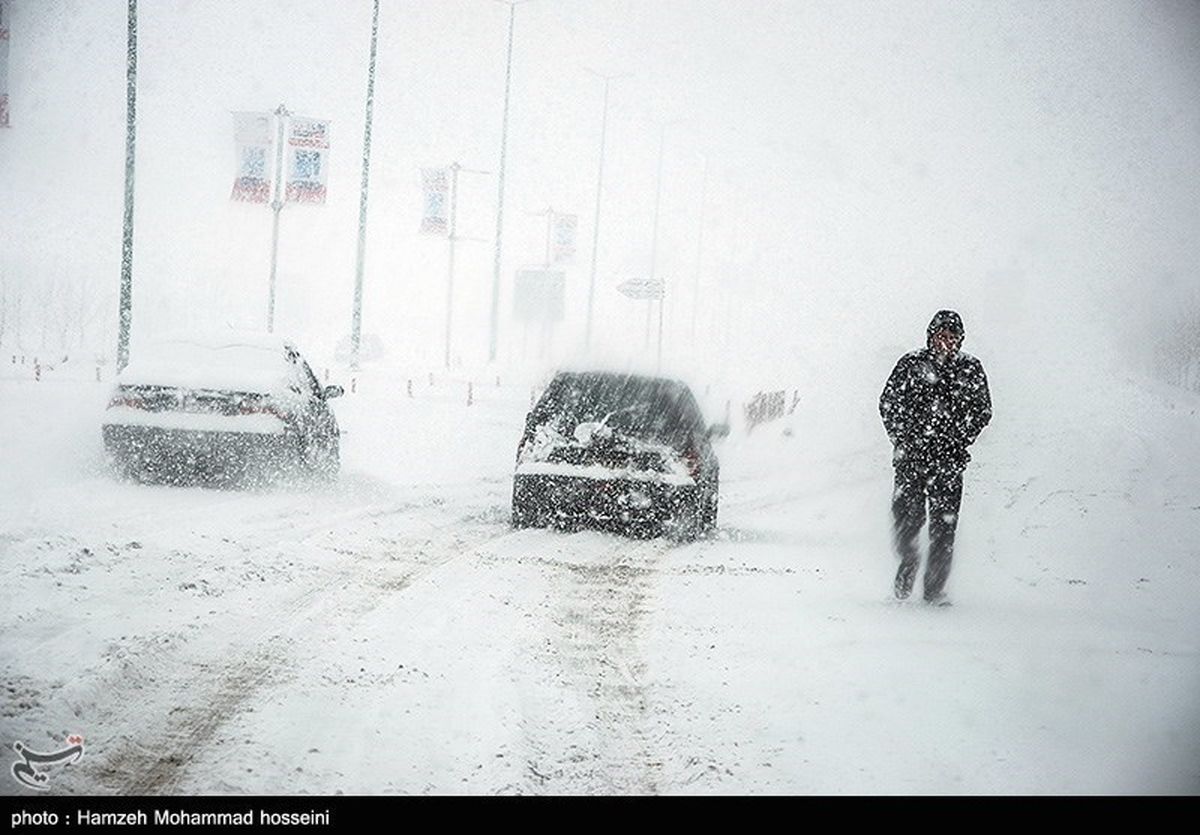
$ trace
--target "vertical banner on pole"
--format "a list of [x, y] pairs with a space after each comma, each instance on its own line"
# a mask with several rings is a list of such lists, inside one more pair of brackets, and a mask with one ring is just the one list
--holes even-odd
[[448, 204], [449, 180], [447, 168], [435, 168], [433, 169], [422, 169], [421, 174], [423, 194], [423, 211], [420, 229], [421, 234], [444, 236], [448, 234]]
[[267, 203], [270, 198], [270, 183], [268, 177], [268, 162], [271, 143], [270, 113], [239, 112], [233, 114], [235, 130], [235, 141], [238, 167], [231, 199], [244, 202]]
[[329, 121], [292, 116], [288, 138], [287, 181], [285, 191], [285, 201], [290, 202], [324, 204], [326, 195], [327, 161], [329, 150]]
[[553, 217], [552, 262], [558, 264], [570, 261], [574, 258], [576, 247], [576, 239], [578, 224], [578, 215], [556, 214]]
[[8, 0], [0, 0], [0, 127], [9, 127], [10, 123], [8, 99], [8, 71], [9, 37], [10, 37]]

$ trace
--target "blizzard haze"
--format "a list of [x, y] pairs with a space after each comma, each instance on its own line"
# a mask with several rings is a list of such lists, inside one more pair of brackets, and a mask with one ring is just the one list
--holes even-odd
[[[1054, 331], [1053, 345], [1089, 354], [1152, 328], [1157, 318], [1197, 299], [1200, 137], [1200, 10], [1188, 3], [649, 3], [597, 2], [530, 2], [517, 7], [506, 179], [500, 359], [514, 362], [535, 353], [508, 315], [513, 271], [543, 260], [546, 206], [580, 215], [579, 251], [568, 271], [566, 319], [554, 335], [555, 354], [578, 351], [589, 275], [603, 83], [585, 70], [628, 76], [612, 80], [597, 273], [596, 348], [622, 354], [645, 352], [627, 331], [644, 328], [643, 303], [621, 297], [615, 285], [650, 272], [658, 145], [666, 122], [656, 273], [668, 282], [664, 356], [763, 369], [785, 381], [813, 364], [918, 340], [933, 309], [960, 308], [972, 337], [1004, 343]], [[288, 206], [281, 217], [278, 328], [324, 348], [348, 335], [354, 278], [370, 4], [212, 2], [143, 3], [139, 11], [138, 122], [134, 305], [138, 333], [198, 323], [264, 325], [271, 223], [267, 207], [229, 201], [234, 162], [230, 111], [274, 109], [332, 120], [329, 195], [325, 207]], [[508, 7], [498, 3], [448, 0], [434, 4], [381, 3], [363, 329], [382, 338], [394, 363], [440, 357], [447, 244], [417, 234], [421, 207], [419, 169], [456, 161], [492, 175], [461, 175], [459, 232], [471, 240], [458, 246], [455, 358], [467, 365], [486, 360]], [[105, 304], [96, 322], [112, 327], [119, 259], [124, 143], [125, 3], [10, 2], [10, 128], [0, 138], [5, 283], [84, 285]], [[692, 343], [693, 288], [699, 277], [698, 339]], [[100, 351], [113, 341], [88, 334]]]
[[[19, 738], [48, 748], [68, 730], [88, 736], [88, 755], [53, 783], [61, 793], [942, 794], [1196, 794], [1200, 789], [1200, 233], [1200, 5], [1193, 2], [530, 0], [516, 6], [506, 160], [497, 357], [488, 357], [509, 6], [489, 0], [381, 0], [363, 282], [361, 368], [349, 366], [372, 3], [367, 0], [144, 0], [139, 4], [132, 357], [169, 332], [265, 329], [272, 220], [268, 206], [231, 201], [236, 162], [232, 113], [287, 110], [331, 123], [326, 203], [285, 206], [280, 215], [276, 332], [294, 340], [322, 380], [347, 389], [332, 405], [342, 429], [342, 474], [334, 484], [280, 484], [239, 491], [125, 483], [106, 469], [99, 430], [116, 370], [125, 150], [126, 0], [3, 0], [10, 127], [0, 129], [0, 661], [0, 750]], [[532, 400], [557, 368], [657, 370], [689, 382], [710, 422], [730, 421], [721, 456], [721, 515], [714, 536], [685, 545], [509, 526], [514, 453]], [[891, 601], [890, 448], [877, 413], [880, 389], [899, 356], [923, 345], [930, 316], [945, 307], [962, 313], [967, 350], [986, 368], [996, 415], [971, 451], [948, 612]], [[546, 331], [513, 318], [515, 272], [544, 263], [547, 208], [578, 216], [577, 249], [565, 268], [564, 319]], [[422, 168], [460, 165], [451, 355], [445, 368], [448, 240], [422, 233]], [[666, 283], [660, 359], [657, 308], [618, 292], [624, 281], [653, 275]], [[742, 407], [762, 391], [786, 391], [789, 414], [757, 428]], [[605, 81], [610, 79], [599, 227], [595, 223]], [[596, 278], [592, 344], [584, 340], [593, 253]], [[373, 733], [414, 741], [402, 751], [373, 746]], [[1195, 345], [1175, 339], [1190, 321]]]

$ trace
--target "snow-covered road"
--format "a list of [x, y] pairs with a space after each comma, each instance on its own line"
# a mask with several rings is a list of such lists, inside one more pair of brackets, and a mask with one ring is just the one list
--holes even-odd
[[[507, 522], [511, 469], [530, 389], [476, 385], [469, 408], [459, 385], [420, 386], [412, 399], [394, 381], [368, 378], [336, 406], [345, 434], [343, 475], [333, 485], [277, 485], [245, 490], [144, 486], [114, 480], [102, 467], [97, 426], [108, 388], [88, 381], [0, 379], [0, 673], [0, 742], [50, 750], [72, 732], [87, 738], [84, 758], [51, 774], [52, 793], [426, 793], [521, 794], [778, 793], [1194, 793], [1200, 789], [1200, 473], [1196, 396], [1128, 379], [1117, 402], [1010, 401], [979, 443], [968, 477], [949, 611], [888, 601], [893, 564], [888, 545], [889, 452], [868, 400], [850, 421], [802, 407], [784, 423], [734, 433], [722, 448], [722, 510], [717, 536], [692, 544], [632, 540], [594, 532], [513, 531]], [[1080, 407], [1093, 419], [1086, 433], [1077, 429]], [[6, 773], [2, 793], [24, 792]]]

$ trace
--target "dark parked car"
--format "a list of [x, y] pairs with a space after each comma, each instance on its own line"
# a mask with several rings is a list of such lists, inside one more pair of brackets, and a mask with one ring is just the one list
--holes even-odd
[[515, 527], [593, 525], [640, 536], [667, 535], [687, 541], [711, 531], [716, 527], [719, 497], [719, 464], [710, 439], [729, 431], [722, 425], [706, 427], [695, 397], [684, 383], [668, 379], [604, 372], [564, 372], [556, 375], [528, 416], [517, 454], [512, 503], [512, 522]]
[[156, 342], [139, 351], [120, 376], [104, 416], [102, 431], [106, 451], [121, 473], [138, 480], [176, 482], [217, 479], [270, 478], [284, 473], [333, 478], [340, 468], [339, 427], [327, 401], [344, 393], [340, 386], [322, 386], [292, 343], [271, 334], [249, 333], [174, 337]]

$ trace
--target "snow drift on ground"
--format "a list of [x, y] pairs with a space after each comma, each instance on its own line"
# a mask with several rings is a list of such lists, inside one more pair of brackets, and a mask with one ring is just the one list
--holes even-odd
[[[1196, 793], [1200, 788], [1200, 397], [1112, 369], [1080, 375], [1081, 356], [981, 353], [997, 407], [968, 471], [948, 611], [888, 599], [895, 564], [889, 545], [890, 454], [874, 405], [893, 357], [864, 360], [864, 373], [803, 391], [794, 414], [747, 431], [733, 410], [734, 432], [722, 444], [721, 512], [716, 537], [690, 545], [508, 527], [508, 501], [515, 451], [534, 384], [527, 380], [474, 379], [434, 380], [379, 369], [361, 373], [334, 406], [343, 427], [343, 474], [334, 486], [287, 483], [238, 490], [136, 485], [115, 480], [103, 466], [98, 426], [109, 389], [86, 370], [59, 369], [37, 382], [11, 368], [0, 382], [0, 743], [53, 751], [70, 732], [86, 737], [86, 756], [49, 774], [53, 793], [954, 794]], [[728, 398], [715, 388], [706, 399], [714, 421]], [[24, 792], [5, 773], [3, 792]]]

